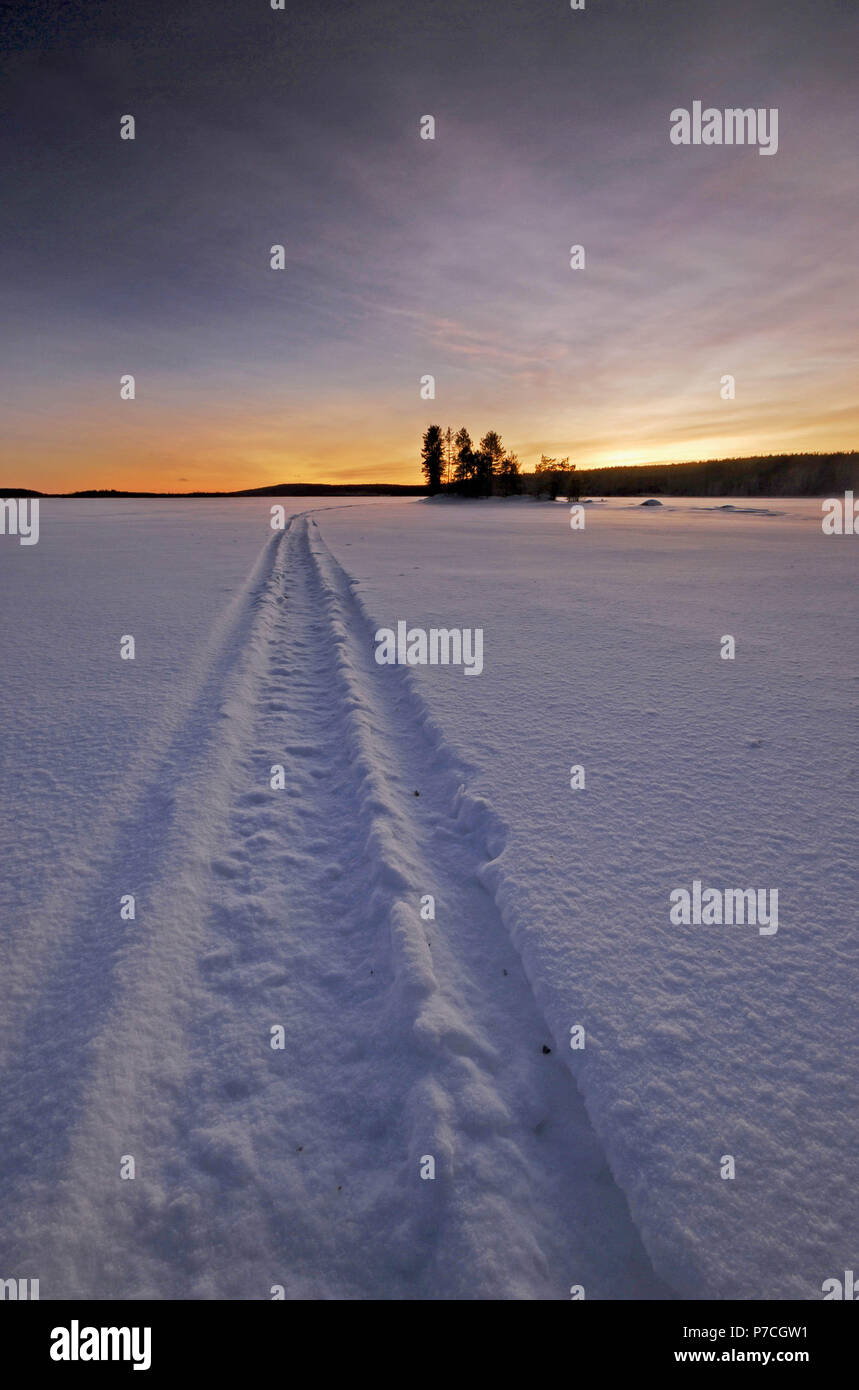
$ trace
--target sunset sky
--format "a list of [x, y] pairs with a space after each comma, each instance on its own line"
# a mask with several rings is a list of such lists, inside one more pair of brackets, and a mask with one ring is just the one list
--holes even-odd
[[[0, 483], [56, 491], [90, 487], [183, 491], [301, 481], [419, 481], [419, 436], [428, 423], [497, 430], [529, 469], [544, 451], [587, 465], [859, 446], [856, 335], [856, 70], [859, 11], [854, 0], [588, 0], [582, 12], [562, 0], [290, 0], [281, 12], [264, 0], [139, 0], [135, 4], [33, 0], [3, 11], [1, 258], [4, 266], [0, 379]], [[753, 147], [675, 147], [669, 140], [669, 113], [698, 99], [712, 107], [779, 107], [779, 153], [765, 158]], [[121, 374], [134, 373], [138, 399], [120, 401]], [[586, 270], [569, 269], [571, 244], [585, 245]], [[270, 269], [270, 246], [286, 245], [286, 270]], [[422, 375], [436, 377], [436, 401], [419, 399]], [[120, 116], [135, 116], [136, 140], [120, 140]], [[436, 116], [436, 140], [420, 140], [422, 115]], [[736, 400], [720, 399], [722, 375], [736, 376]]]

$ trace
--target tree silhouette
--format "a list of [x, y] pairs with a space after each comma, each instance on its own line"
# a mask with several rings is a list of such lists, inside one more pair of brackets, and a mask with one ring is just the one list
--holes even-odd
[[521, 485], [519, 461], [517, 455], [512, 454], [505, 454], [501, 460], [495, 475], [499, 492], [506, 497], [512, 493], [516, 494], [520, 491]]
[[489, 430], [481, 439], [476, 458], [475, 481], [480, 495], [490, 495], [492, 488], [493, 478], [502, 460], [504, 451], [499, 434], [493, 430]]
[[428, 486], [428, 490], [431, 495], [438, 493], [441, 487], [442, 468], [443, 464], [442, 433], [440, 425], [429, 425], [423, 437], [423, 443], [421, 453], [421, 462], [422, 470]]
[[430, 492], [438, 492], [442, 487], [458, 494], [473, 497], [496, 495], [504, 497], [521, 493], [548, 496], [554, 501], [560, 494], [574, 500], [579, 496], [580, 486], [575, 464], [571, 464], [568, 456], [561, 458], [542, 455], [533, 473], [521, 473], [517, 454], [505, 449], [498, 431], [490, 429], [484, 434], [476, 448], [467, 427], [461, 426], [454, 435], [451, 428], [432, 425], [423, 435], [422, 467]]
[[568, 456], [560, 459], [543, 455], [535, 470], [535, 476], [539, 478], [541, 484], [547, 487], [550, 499], [554, 501], [563, 487], [571, 495], [569, 489], [574, 488], [577, 496], [577, 483], [573, 484], [570, 480], [570, 476], [575, 470], [576, 464], [570, 465]]
[[463, 427], [458, 430], [454, 440], [456, 461], [454, 473], [454, 479], [459, 489], [466, 492], [474, 492], [475, 486], [477, 463], [477, 458], [473, 448], [471, 437], [467, 429]]

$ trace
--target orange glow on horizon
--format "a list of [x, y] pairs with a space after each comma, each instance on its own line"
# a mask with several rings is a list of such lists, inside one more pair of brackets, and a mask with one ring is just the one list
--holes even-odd
[[[392, 417], [390, 405], [358, 398], [306, 404], [298, 419], [262, 403], [242, 412], [222, 399], [195, 405], [194, 411], [157, 407], [146, 399], [109, 410], [94, 410], [95, 402], [66, 402], [66, 409], [34, 410], [15, 433], [0, 467], [0, 485], [30, 487], [47, 494], [95, 489], [175, 493], [236, 490], [294, 483], [422, 483], [419, 456], [422, 431], [433, 421], [456, 428], [465, 421], [476, 441], [486, 429], [497, 428], [525, 472], [532, 472], [542, 453], [569, 458], [579, 468], [641, 465], [784, 453], [851, 451], [859, 446], [859, 406], [835, 409], [833, 391], [828, 411], [819, 400], [814, 418], [803, 415], [803, 402], [732, 410], [729, 416], [710, 407], [686, 412], [676, 428], [671, 414], [681, 415], [680, 404], [631, 401], [609, 414], [594, 407], [579, 419], [534, 405], [527, 417], [515, 410], [495, 409], [483, 399], [470, 408], [408, 410]], [[386, 432], [378, 429], [386, 413], [392, 422]]]

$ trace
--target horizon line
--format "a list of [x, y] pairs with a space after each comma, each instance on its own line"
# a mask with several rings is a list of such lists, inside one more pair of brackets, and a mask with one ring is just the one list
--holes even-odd
[[[227, 498], [274, 495], [312, 495], [316, 492], [396, 494], [422, 494], [428, 491], [427, 483], [364, 482], [360, 483], [326, 482], [310, 482], [265, 484], [260, 486], [229, 490], [199, 489], [183, 492], [106, 488], [79, 488], [64, 492], [47, 492], [33, 488], [0, 486], [0, 497], [86, 498], [105, 497], [154, 498]], [[634, 464], [605, 464], [582, 468], [572, 465], [572, 470], [582, 476], [590, 473], [625, 472], [647, 469], [681, 469], [728, 463], [755, 463], [765, 459], [803, 459], [849, 457], [859, 455], [859, 449], [834, 449], [727, 456], [678, 461], [658, 461]], [[522, 470], [521, 477], [534, 477], [535, 471]]]

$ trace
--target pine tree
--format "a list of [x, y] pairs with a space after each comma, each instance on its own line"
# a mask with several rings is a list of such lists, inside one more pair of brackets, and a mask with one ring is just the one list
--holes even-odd
[[472, 491], [474, 482], [476, 467], [476, 456], [474, 452], [471, 437], [466, 427], [461, 427], [457, 432], [454, 440], [456, 461], [454, 473], [454, 479], [460, 491]]
[[437, 425], [430, 425], [424, 434], [421, 455], [421, 466], [427, 484], [428, 490], [431, 495], [438, 493], [441, 485], [443, 459], [442, 448], [442, 434], [441, 427]]
[[492, 482], [504, 456], [504, 451], [498, 431], [490, 430], [481, 439], [477, 455], [476, 481], [478, 486], [478, 491], [483, 495], [489, 495], [492, 490]]
[[444, 433], [444, 449], [445, 465], [443, 477], [443, 483], [448, 486], [452, 480], [453, 470], [453, 433], [449, 424]]
[[496, 472], [496, 477], [498, 488], [502, 496], [519, 493], [521, 486], [519, 457], [511, 452], [503, 457]]

